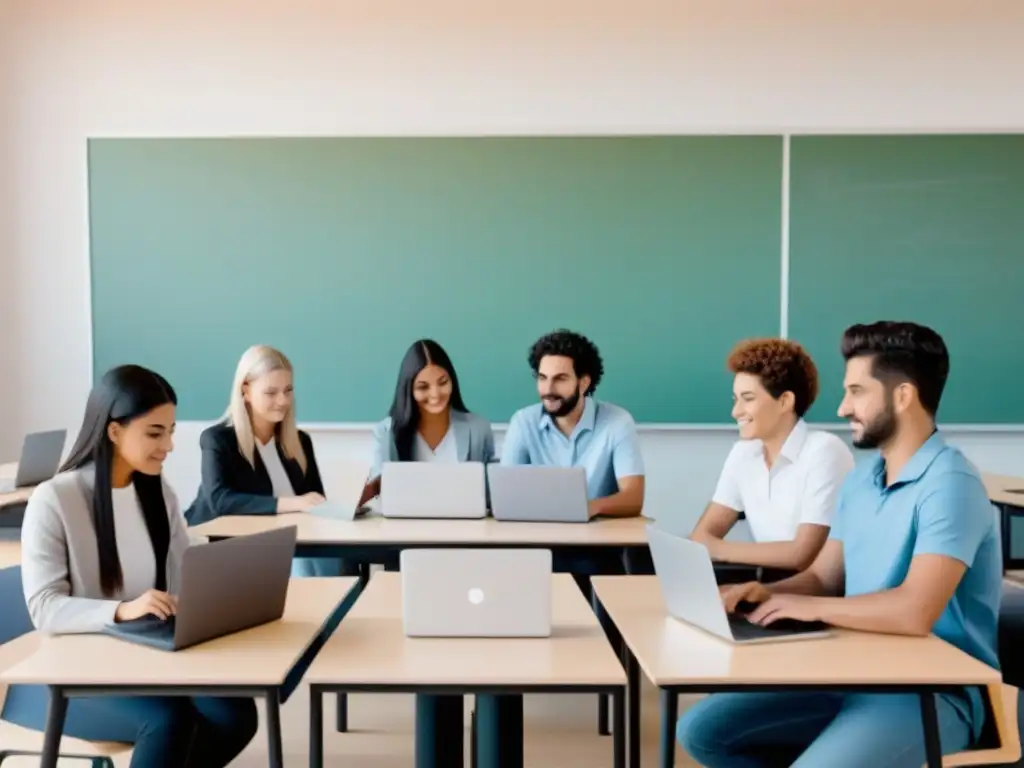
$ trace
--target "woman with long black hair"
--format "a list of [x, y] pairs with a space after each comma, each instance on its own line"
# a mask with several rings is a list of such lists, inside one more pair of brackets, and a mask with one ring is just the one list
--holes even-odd
[[[82, 426], [71, 453], [55, 477], [37, 487], [28, 502], [22, 528], [22, 579], [28, 610], [35, 628], [49, 634], [101, 632], [108, 625], [149, 615], [165, 618], [175, 615], [182, 557], [190, 542], [177, 498], [161, 475], [164, 461], [173, 448], [177, 396], [169, 383], [158, 374], [140, 366], [126, 365], [110, 370], [90, 393]], [[257, 711], [252, 699], [143, 697], [72, 698], [68, 707], [64, 733], [81, 739], [133, 743], [132, 768], [181, 768], [186, 765], [224, 768], [245, 748], [257, 730]], [[30, 686], [13, 686], [3, 716], [8, 720], [40, 731], [46, 723], [46, 689]]]
[[420, 339], [409, 347], [401, 363], [389, 416], [374, 428], [374, 461], [363, 502], [380, 494], [380, 475], [383, 463], [403, 461], [493, 462], [495, 451], [492, 427], [487, 420], [469, 411], [464, 403], [455, 369], [446, 351], [433, 339]]

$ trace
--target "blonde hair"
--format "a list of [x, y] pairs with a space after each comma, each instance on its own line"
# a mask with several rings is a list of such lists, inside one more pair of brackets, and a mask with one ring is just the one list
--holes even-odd
[[[225, 419], [234, 429], [240, 451], [250, 464], [255, 467], [255, 435], [253, 430], [250, 410], [243, 393], [244, 385], [262, 376], [275, 371], [284, 370], [293, 373], [291, 362], [283, 353], [267, 345], [255, 345], [246, 350], [238, 363]], [[307, 458], [300, 439], [295, 417], [294, 399], [293, 404], [282, 422], [278, 426], [277, 439], [286, 457], [296, 460], [304, 473], [307, 469]]]

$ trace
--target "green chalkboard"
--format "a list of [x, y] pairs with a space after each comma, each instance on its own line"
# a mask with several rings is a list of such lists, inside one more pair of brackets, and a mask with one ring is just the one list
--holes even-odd
[[597, 396], [622, 404], [641, 422], [704, 423], [729, 421], [731, 385], [723, 360], [738, 338], [779, 333], [782, 139], [768, 136], [688, 137], [101, 139], [88, 142], [94, 360], [96, 375], [126, 360], [148, 365], [164, 373], [180, 392], [179, 419], [212, 419], [223, 413], [236, 361], [247, 346], [259, 342], [280, 346], [297, 366], [297, 412], [302, 421], [365, 422], [382, 418], [389, 405], [401, 356], [412, 340], [425, 335], [439, 340], [454, 358], [468, 406], [499, 423], [538, 398], [526, 356], [535, 337], [562, 325], [584, 332], [600, 346], [607, 372]]
[[843, 365], [839, 350], [842, 331], [850, 323], [885, 319], [912, 320], [930, 325], [942, 334], [950, 348], [951, 370], [938, 421], [965, 424], [1024, 424], [1024, 403], [1019, 384], [1024, 378], [1024, 135], [981, 135], [977, 136], [834, 136], [798, 137], [791, 139], [789, 336], [806, 344], [822, 372], [822, 394], [808, 417], [820, 421], [834, 421], [841, 396]]

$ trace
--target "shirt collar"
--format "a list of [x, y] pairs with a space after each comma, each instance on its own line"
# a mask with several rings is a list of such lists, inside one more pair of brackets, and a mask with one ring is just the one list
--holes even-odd
[[[896, 480], [892, 483], [892, 487], [915, 482], [923, 476], [930, 466], [946, 447], [945, 441], [936, 429], [928, 439], [921, 445], [904, 466]], [[876, 485], [884, 489], [886, 482], [886, 470], [884, 458], [879, 454], [875, 461], [873, 475]]]
[[796, 423], [781, 447], [780, 455], [792, 462], [796, 462], [807, 439], [808, 429], [806, 422], [801, 418]]

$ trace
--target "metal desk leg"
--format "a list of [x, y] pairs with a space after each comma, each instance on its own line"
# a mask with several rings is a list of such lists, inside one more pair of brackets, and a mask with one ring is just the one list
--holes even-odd
[[279, 691], [275, 688], [266, 690], [265, 697], [269, 758], [269, 768], [284, 768], [282, 738], [280, 716]]
[[942, 754], [936, 708], [935, 697], [934, 693], [921, 693], [920, 697], [926, 756], [926, 767], [931, 768], [942, 768]]
[[628, 761], [629, 768], [639, 768], [640, 764], [641, 740], [640, 695], [640, 682], [638, 662], [630, 650], [625, 648], [627, 679], [627, 686], [628, 748], [629, 752]]
[[315, 686], [310, 686], [310, 723], [309, 764], [310, 768], [322, 768], [323, 764], [323, 692]]
[[678, 716], [678, 695], [673, 691], [666, 689], [662, 689], [660, 694], [661, 702], [660, 762], [661, 768], [674, 768], [675, 748], [675, 734]]
[[342, 733], [348, 731], [348, 697], [346, 693], [338, 693], [336, 696], [336, 731]]
[[57, 768], [57, 763], [61, 738], [65, 721], [68, 704], [68, 700], [61, 688], [57, 686], [50, 686], [50, 696], [40, 764], [41, 768]]
[[625, 717], [626, 696], [624, 690], [619, 689], [612, 695], [614, 724], [613, 729], [613, 768], [626, 768], [626, 746]]

